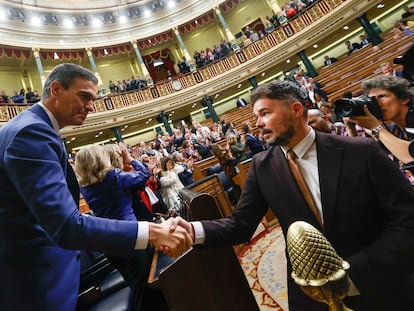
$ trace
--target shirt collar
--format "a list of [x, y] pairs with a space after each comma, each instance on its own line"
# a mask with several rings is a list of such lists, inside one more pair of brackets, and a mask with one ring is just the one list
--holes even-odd
[[[309, 127], [310, 129], [309, 133], [296, 145], [293, 148], [294, 153], [295, 153], [298, 158], [302, 158], [306, 153], [315, 141], [315, 136], [316, 138], [315, 132], [313, 128]], [[287, 158], [287, 151], [292, 148], [285, 146], [281, 146], [281, 148], [286, 158]]]
[[58, 122], [54, 116], [43, 103], [39, 102], [38, 104], [42, 107], [48, 116], [51, 122], [53, 127], [58, 134], [59, 134], [60, 129], [58, 123]]

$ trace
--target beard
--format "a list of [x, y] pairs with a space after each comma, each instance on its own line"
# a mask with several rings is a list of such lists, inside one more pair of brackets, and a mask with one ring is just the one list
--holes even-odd
[[290, 124], [287, 129], [283, 133], [278, 136], [272, 138], [267, 141], [270, 146], [285, 146], [289, 144], [292, 138], [296, 133], [296, 129], [293, 124]]

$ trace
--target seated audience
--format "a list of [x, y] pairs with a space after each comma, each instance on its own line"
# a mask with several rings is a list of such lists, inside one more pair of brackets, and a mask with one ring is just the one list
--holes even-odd
[[344, 42], [347, 47], [348, 51], [348, 55], [349, 55], [355, 51], [361, 48], [362, 47], [359, 43], [355, 42], [351, 43], [352, 42], [348, 40]]
[[[130, 156], [128, 151], [124, 148], [119, 156], [123, 162], [129, 162], [136, 171], [130, 172], [125, 172], [120, 169], [112, 167], [109, 156], [100, 145], [90, 145], [80, 149], [76, 156], [75, 168], [79, 178], [79, 183], [81, 187], [81, 192], [95, 216], [105, 218], [136, 221], [132, 204], [131, 187], [144, 184], [149, 175], [148, 170], [141, 164]], [[158, 293], [157, 300], [153, 298], [147, 283], [153, 251], [150, 246], [145, 250], [135, 251], [128, 257], [112, 256], [108, 256], [110, 260], [120, 272], [132, 290], [132, 294], [130, 298], [131, 309], [136, 310], [144, 309], [151, 310], [162, 310], [160, 305], [163, 299], [161, 293]]]
[[324, 57], [324, 62], [325, 66], [329, 66], [335, 62], [337, 61], [337, 59], [333, 57], [328, 57], [330, 56], [326, 55]]

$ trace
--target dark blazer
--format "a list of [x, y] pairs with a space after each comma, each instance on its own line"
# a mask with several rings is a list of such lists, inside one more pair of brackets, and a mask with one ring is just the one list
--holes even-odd
[[[316, 132], [316, 143], [324, 224], [324, 234], [342, 258], [350, 263], [350, 277], [362, 295], [352, 299], [347, 298], [347, 304], [355, 310], [410, 310], [414, 288], [413, 284], [414, 234], [414, 191], [398, 169], [373, 140], [366, 138], [352, 138], [326, 134]], [[285, 235], [290, 224], [300, 219], [320, 228], [315, 218], [309, 209], [291, 174], [283, 153], [279, 147], [273, 147], [254, 156], [245, 184], [242, 195], [231, 217], [220, 220], [203, 222], [206, 235], [205, 245], [217, 245], [238, 244], [249, 239], [269, 207], [273, 210]], [[292, 280], [290, 276], [291, 268], [288, 263], [289, 303], [291, 311], [315, 310], [327, 310], [326, 306], [315, 302], [306, 296]]]
[[247, 105], [247, 103], [243, 98], [239, 98], [236, 102], [237, 106], [237, 108], [239, 108], [243, 107]]
[[[329, 58], [329, 61], [328, 60], [324, 60], [324, 65], [327, 66], [331, 65], [332, 64], [337, 61], [337, 59], [333, 57]], [[330, 63], [328, 62], [330, 61]]]
[[80, 265], [78, 249], [94, 250], [114, 254], [126, 254], [131, 252], [135, 246], [138, 228], [136, 222], [110, 220], [94, 217], [83, 216], [78, 212], [79, 188], [72, 170], [67, 162], [60, 138], [53, 128], [45, 111], [37, 104], [14, 118], [0, 129], [0, 273], [3, 284], [0, 294], [0, 310], [74, 310], [78, 295]]

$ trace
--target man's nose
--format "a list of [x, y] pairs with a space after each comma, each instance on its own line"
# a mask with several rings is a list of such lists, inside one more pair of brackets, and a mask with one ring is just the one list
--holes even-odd
[[95, 101], [91, 100], [86, 104], [85, 109], [89, 112], [94, 111], [94, 102]]

